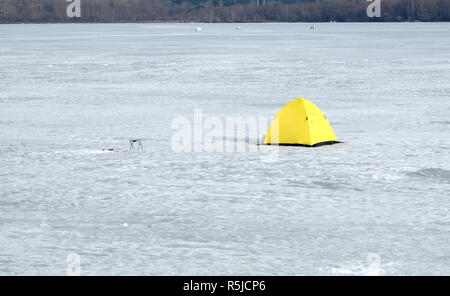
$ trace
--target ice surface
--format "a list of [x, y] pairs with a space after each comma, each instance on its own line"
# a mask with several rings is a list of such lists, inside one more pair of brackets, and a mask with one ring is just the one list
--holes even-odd
[[[0, 274], [66, 274], [68, 254], [75, 253], [81, 257], [81, 274], [249, 275], [346, 274], [373, 274], [367, 254], [377, 254], [380, 259], [379, 274], [450, 274], [450, 37], [450, 24], [439, 23], [353, 24], [318, 24], [316, 30], [309, 30], [310, 24], [272, 24], [241, 24], [242, 30], [235, 30], [236, 24], [201, 24], [203, 32], [194, 32], [192, 24], [138, 24], [0, 25]], [[170, 148], [172, 120], [178, 116], [193, 117], [193, 109], [202, 109], [206, 116], [263, 116], [271, 118], [287, 103], [301, 95], [322, 108], [342, 144], [316, 148], [281, 147], [279, 162], [263, 164], [258, 153], [173, 153]], [[102, 148], [127, 147], [127, 138], [143, 137], [145, 151], [140, 153], [103, 153]]]

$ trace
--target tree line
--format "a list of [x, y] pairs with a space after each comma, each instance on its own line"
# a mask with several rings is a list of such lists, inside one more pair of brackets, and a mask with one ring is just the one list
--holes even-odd
[[59, 22], [260, 22], [269, 21], [292, 22], [326, 22], [330, 21], [345, 22], [389, 21], [450, 21], [450, 0], [381, 0], [381, 17], [369, 18], [366, 13], [367, 7], [370, 3], [365, 0], [80, 0], [81, 6], [81, 18], [69, 18], [66, 12], [67, 8], [70, 3], [65, 0], [0, 0], [0, 23], [36, 23]]

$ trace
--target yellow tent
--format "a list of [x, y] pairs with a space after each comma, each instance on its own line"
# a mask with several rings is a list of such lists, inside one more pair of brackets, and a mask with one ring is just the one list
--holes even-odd
[[276, 116], [265, 138], [264, 144], [284, 145], [317, 146], [339, 143], [327, 119], [320, 109], [310, 101], [302, 98], [298, 98], [285, 106]]

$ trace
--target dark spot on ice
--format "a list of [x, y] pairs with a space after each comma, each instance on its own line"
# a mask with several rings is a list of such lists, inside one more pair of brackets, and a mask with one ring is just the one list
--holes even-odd
[[333, 190], [338, 189], [344, 187], [342, 186], [341, 186], [337, 183], [322, 181], [313, 181], [312, 183], [321, 187], [325, 189], [329, 189]]
[[434, 124], [449, 125], [450, 125], [450, 121], [430, 121], [430, 123]]
[[414, 172], [408, 172], [407, 175], [412, 177], [421, 178], [426, 178], [433, 179], [436, 181], [444, 182], [446, 183], [450, 183], [450, 170], [447, 170], [439, 168], [423, 168], [425, 169], [420, 169]]

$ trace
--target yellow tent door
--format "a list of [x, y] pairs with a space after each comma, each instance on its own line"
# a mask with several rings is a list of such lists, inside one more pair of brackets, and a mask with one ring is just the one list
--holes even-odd
[[265, 138], [264, 144], [292, 145], [313, 146], [317, 146], [329, 144], [339, 143], [327, 119], [320, 109], [310, 101], [302, 98], [298, 98], [285, 106], [276, 116]]

